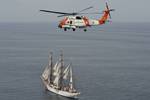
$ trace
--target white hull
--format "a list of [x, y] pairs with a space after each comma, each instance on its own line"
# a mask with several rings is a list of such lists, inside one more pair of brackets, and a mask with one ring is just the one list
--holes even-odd
[[68, 91], [59, 90], [54, 88], [54, 87], [49, 85], [45, 80], [44, 81], [42, 77], [41, 77], [43, 82], [46, 89], [56, 94], [67, 97], [72, 98], [77, 98], [77, 96], [81, 93], [74, 92], [76, 93], [72, 93]]

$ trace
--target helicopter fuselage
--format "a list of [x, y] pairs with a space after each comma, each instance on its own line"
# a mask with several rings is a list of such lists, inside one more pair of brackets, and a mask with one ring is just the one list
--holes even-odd
[[60, 22], [58, 26], [60, 28], [64, 28], [66, 30], [67, 29], [71, 29], [75, 30], [77, 28], [85, 28], [97, 25], [101, 24], [100, 23], [100, 21], [98, 20], [88, 19], [87, 17], [83, 16], [68, 16], [66, 17], [62, 20]]
[[[72, 29], [74, 31], [78, 28], [84, 28], [84, 31], [87, 31], [86, 28], [89, 27], [93, 26], [102, 25], [106, 23], [107, 22], [109, 22], [108, 18], [111, 18], [111, 14], [110, 13], [111, 11], [115, 11], [115, 9], [109, 9], [109, 7], [107, 3], [106, 1], [106, 9], [101, 12], [103, 13], [96, 13], [98, 12], [90, 13], [84, 13], [82, 12], [90, 9], [93, 8], [92, 6], [79, 11], [79, 12], [68, 13], [64, 12], [57, 11], [45, 10], [41, 10], [39, 11], [45, 12], [57, 14], [61, 14], [60, 15], [56, 17], [64, 17], [60, 22], [58, 26], [60, 28], [64, 29], [65, 32], [68, 29]], [[84, 16], [80, 16], [78, 15], [82, 15], [85, 14], [103, 14], [101, 18], [97, 19], [90, 19]]]

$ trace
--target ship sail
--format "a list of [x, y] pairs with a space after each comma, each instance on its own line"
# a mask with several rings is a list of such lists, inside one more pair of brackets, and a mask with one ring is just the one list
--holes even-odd
[[59, 62], [57, 62], [54, 67], [53, 72], [53, 76], [57, 76], [58, 72], [59, 74], [60, 72], [61, 63]]
[[50, 68], [51, 67], [47, 66], [42, 74], [42, 77], [46, 80], [50, 79], [49, 78], [50, 72]]
[[49, 62], [45, 69], [44, 70], [43, 74], [42, 72], [42, 76], [46, 81], [47, 79], [50, 83], [51, 72], [52, 64], [52, 53], [50, 53], [49, 58]]
[[73, 90], [73, 80], [72, 71], [72, 67], [70, 67], [70, 89]]
[[58, 88], [59, 86], [60, 75], [58, 73], [57, 76], [55, 78], [53, 84], [54, 82], [54, 86], [55, 84]]
[[64, 74], [63, 79], [67, 80], [69, 76], [70, 68], [70, 63], [66, 68], [63, 73]]
[[53, 68], [54, 73], [57, 69], [58, 63], [60, 62], [57, 61]]

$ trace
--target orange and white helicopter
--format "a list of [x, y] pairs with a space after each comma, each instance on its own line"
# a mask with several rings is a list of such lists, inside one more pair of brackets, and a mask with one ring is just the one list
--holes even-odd
[[[97, 13], [98, 12], [90, 13], [82, 13], [82, 12], [90, 9], [93, 8], [92, 6], [84, 9], [78, 12], [69, 13], [63, 12], [52, 11], [46, 10], [41, 10], [39, 11], [51, 13], [60, 14], [60, 15], [56, 17], [64, 17], [60, 22], [58, 26], [60, 28], [64, 29], [64, 31], [67, 31], [67, 29], [72, 29], [74, 31], [78, 28], [83, 28], [85, 32], [86, 30], [87, 32], [87, 27], [95, 26], [100, 25], [102, 25], [109, 21], [108, 19], [110, 18], [111, 19], [110, 11], [111, 13], [111, 11], [115, 11], [115, 9], [109, 9], [107, 2], [106, 3], [106, 9], [100, 13], [99, 12]], [[84, 14], [103, 14], [101, 18], [96, 20], [97, 19], [90, 19], [85, 16], [80, 16]]]

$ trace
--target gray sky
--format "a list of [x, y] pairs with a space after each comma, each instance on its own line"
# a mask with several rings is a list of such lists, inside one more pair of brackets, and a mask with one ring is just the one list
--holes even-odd
[[[101, 11], [104, 9], [105, 5], [105, 0], [0, 0], [0, 22], [52, 22], [60, 20], [62, 18], [57, 18], [55, 14], [51, 14], [47, 13], [39, 12], [40, 9], [54, 10], [59, 11], [69, 12], [78, 11], [90, 6], [94, 6], [95, 7], [87, 12], [90, 12]], [[109, 5], [117, 11], [113, 12], [112, 13], [112, 21], [115, 22], [150, 22], [150, 5], [150, 0], [109, 0]], [[94, 16], [89, 16], [89, 18], [98, 18], [102, 15], [92, 15]]]

